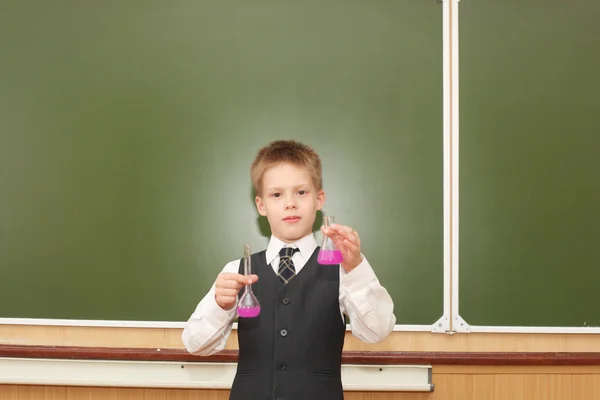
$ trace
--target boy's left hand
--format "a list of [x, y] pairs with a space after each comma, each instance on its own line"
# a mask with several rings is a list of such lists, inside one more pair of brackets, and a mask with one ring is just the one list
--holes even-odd
[[341, 265], [347, 273], [356, 268], [363, 261], [360, 252], [360, 239], [358, 233], [351, 228], [350, 227], [338, 224], [332, 224], [329, 228], [321, 227], [322, 234], [329, 236], [336, 246], [341, 251], [343, 258]]

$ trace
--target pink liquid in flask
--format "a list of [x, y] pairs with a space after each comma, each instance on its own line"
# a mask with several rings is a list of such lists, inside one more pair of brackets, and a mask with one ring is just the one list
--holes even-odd
[[[337, 265], [343, 263], [343, 256], [341, 252], [335, 245], [331, 238], [327, 236], [324, 236], [322, 245], [318, 253], [317, 262], [322, 265]], [[328, 229], [335, 221], [335, 217], [331, 216], [325, 216], [323, 219], [323, 226]]]
[[[252, 318], [257, 317], [260, 313], [260, 305], [257, 298], [254, 295], [250, 284], [246, 284], [244, 288], [244, 292], [238, 302], [237, 309], [239, 317], [244, 318]], [[251, 256], [250, 245], [248, 244], [244, 246], [244, 275], [248, 277], [251, 273]]]
[[342, 252], [338, 250], [320, 250], [317, 260], [318, 263], [324, 265], [334, 265], [341, 264], [343, 260]]
[[260, 306], [255, 306], [257, 307], [250, 307], [246, 308], [238, 307], [238, 314], [240, 317], [247, 318], [252, 318], [257, 317], [260, 313]]

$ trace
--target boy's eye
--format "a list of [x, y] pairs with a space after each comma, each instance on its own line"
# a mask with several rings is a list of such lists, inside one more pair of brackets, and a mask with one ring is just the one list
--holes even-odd
[[280, 197], [281, 194], [279, 193], [273, 193], [272, 196], [276, 198], [279, 197]]
[[305, 190], [301, 190], [297, 193], [300, 195], [302, 195], [306, 194], [306, 191]]

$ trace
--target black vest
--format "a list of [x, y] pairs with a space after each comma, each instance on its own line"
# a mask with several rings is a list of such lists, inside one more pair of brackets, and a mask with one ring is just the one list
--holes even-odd
[[[266, 262], [265, 250], [252, 255], [252, 273], [258, 274], [259, 280], [251, 287], [261, 306], [260, 316], [253, 318], [238, 318], [239, 361], [229, 400], [342, 400], [343, 396], [340, 370], [345, 331], [345, 325], [340, 315], [339, 298], [339, 266], [324, 266], [317, 263], [318, 246], [310, 259], [300, 272], [286, 286]], [[239, 271], [243, 273], [242, 259]]]

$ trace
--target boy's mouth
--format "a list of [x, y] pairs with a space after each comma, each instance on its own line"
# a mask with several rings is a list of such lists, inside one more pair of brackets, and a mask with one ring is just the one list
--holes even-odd
[[297, 216], [288, 216], [290, 217], [285, 217], [283, 220], [286, 222], [296, 222], [300, 220], [301, 218]]

